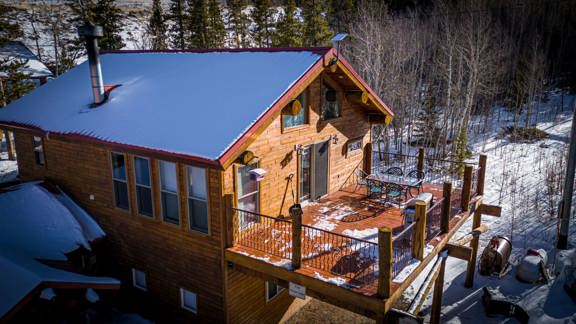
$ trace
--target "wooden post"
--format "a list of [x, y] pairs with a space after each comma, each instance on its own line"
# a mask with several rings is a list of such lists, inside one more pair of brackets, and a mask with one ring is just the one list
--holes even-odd
[[372, 174], [372, 142], [367, 142], [364, 148], [364, 155], [363, 160], [364, 172], [367, 174]]
[[487, 157], [486, 155], [480, 155], [479, 160], [479, 166], [477, 188], [477, 194], [479, 195], [484, 195], [485, 177], [486, 173]]
[[9, 131], [5, 131], [5, 134], [7, 146], [8, 156], [9, 160], [15, 161], [16, 159], [16, 155], [14, 150], [14, 146], [12, 140], [11, 132]]
[[420, 147], [418, 153], [418, 157], [417, 168], [419, 171], [423, 171], [424, 169], [424, 160], [425, 152], [424, 148]]
[[234, 246], [237, 240], [235, 240], [238, 236], [238, 227], [237, 212], [234, 208], [234, 194], [226, 194], [224, 197], [224, 204], [225, 212], [224, 210], [226, 225], [226, 249]]
[[446, 261], [449, 251], [445, 250], [440, 253], [439, 257], [441, 257], [441, 263], [438, 276], [435, 281], [433, 298], [431, 314], [430, 319], [430, 324], [439, 324], [440, 322], [442, 301], [443, 297], [443, 290], [444, 276], [446, 265]]
[[451, 213], [451, 203], [452, 187], [452, 183], [450, 182], [444, 182], [443, 189], [443, 196], [444, 200], [442, 208], [441, 228], [441, 232], [444, 233], [448, 233], [449, 231], [449, 224]]
[[413, 237], [412, 256], [418, 260], [422, 260], [424, 256], [424, 252], [426, 231], [426, 214], [427, 206], [425, 202], [421, 201], [416, 201], [415, 210], [415, 219], [416, 223], [414, 232]]
[[[465, 287], [470, 288], [473, 286], [474, 276], [479, 243], [479, 237], [480, 233], [474, 233], [470, 245], [472, 249], [472, 254], [471, 259], [468, 264], [465, 282]], [[480, 208], [475, 208], [474, 211], [472, 226], [472, 230], [480, 227], [481, 223], [481, 212]], [[483, 203], [481, 198], [476, 205], [479, 206]]]
[[302, 229], [302, 215], [303, 213], [300, 204], [296, 204], [290, 207], [290, 213], [292, 220], [292, 265], [293, 269], [297, 269], [301, 267], [301, 262], [302, 254], [301, 247], [302, 239], [301, 241]]
[[378, 232], [379, 260], [379, 270], [378, 293], [379, 297], [384, 299], [389, 298], [391, 294], [392, 278], [392, 230], [389, 228], [380, 228]]
[[465, 167], [463, 184], [461, 196], [461, 207], [463, 211], [468, 211], [471, 197], [472, 184], [472, 180], [473, 166], [469, 165], [466, 165]]

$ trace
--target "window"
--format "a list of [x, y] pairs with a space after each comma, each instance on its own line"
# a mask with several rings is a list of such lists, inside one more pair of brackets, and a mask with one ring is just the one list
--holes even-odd
[[359, 138], [351, 140], [347, 143], [347, 154], [353, 153], [361, 150], [362, 148], [362, 138]]
[[207, 192], [206, 173], [205, 169], [201, 168], [188, 166], [188, 175], [187, 179], [188, 193], [188, 205], [190, 229], [208, 233], [208, 215]]
[[297, 115], [283, 114], [283, 127], [286, 128], [303, 125], [308, 123], [307, 100], [307, 93], [306, 95], [307, 90], [304, 90], [296, 99], [301, 103], [302, 107]]
[[300, 159], [300, 180], [299, 178], [300, 186], [300, 201], [302, 202], [310, 199], [311, 181], [311, 146], [307, 146], [302, 148]]
[[147, 289], [146, 279], [146, 275], [143, 271], [137, 270], [133, 268], [132, 271], [132, 276], [133, 286], [139, 289], [146, 291]]
[[338, 92], [332, 87], [325, 82], [324, 81], [322, 88], [322, 120], [327, 120], [335, 118], [340, 117], [340, 110], [338, 98]]
[[138, 157], [134, 157], [134, 169], [135, 175], [136, 193], [138, 212], [143, 215], [149, 216], [153, 216], [152, 190], [151, 189], [150, 164], [149, 159]]
[[181, 287], [180, 293], [181, 291], [181, 307], [196, 314], [197, 312], [197, 297], [196, 293], [191, 292], [182, 288]]
[[163, 161], [159, 161], [159, 166], [160, 174], [161, 190], [162, 212], [164, 221], [178, 225], [180, 224], [177, 188], [177, 172], [175, 163]]
[[122, 154], [111, 152], [112, 163], [112, 167], [113, 171], [112, 173], [114, 192], [115, 202], [115, 206], [119, 208], [125, 209], [129, 209], [128, 187], [126, 173], [125, 156]]
[[272, 282], [268, 282], [267, 280], [266, 285], [266, 300], [268, 301], [272, 299], [286, 289], [282, 287], [281, 287], [276, 284]]
[[[37, 136], [33, 136], [33, 147], [35, 159], [35, 161], [37, 165], [45, 165], [45, 158], [44, 154], [42, 138]], [[11, 140], [9, 136], [7, 136], [7, 140]]]
[[250, 165], [239, 167], [237, 176], [238, 192], [237, 194], [238, 198], [238, 209], [244, 210], [255, 213], [259, 213], [259, 184], [254, 177], [250, 173], [250, 171], [258, 167], [258, 163], [255, 163]]

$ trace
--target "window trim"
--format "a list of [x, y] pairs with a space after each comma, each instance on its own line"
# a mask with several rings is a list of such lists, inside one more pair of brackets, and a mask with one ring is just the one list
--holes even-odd
[[274, 296], [270, 297], [268, 294], [270, 282], [269, 281], [265, 281], [265, 293], [266, 301], [267, 303], [273, 300], [282, 294], [286, 289], [285, 287], [282, 287], [276, 283], [271, 282], [277, 287], [276, 289], [276, 293]]
[[[211, 221], [210, 212], [210, 198], [209, 176], [208, 169], [203, 167], [196, 166], [190, 165], [186, 165], [186, 205], [188, 217], [188, 230], [192, 232], [210, 236], [211, 234], [211, 230], [210, 219]], [[194, 197], [190, 195], [190, 187], [188, 182], [190, 174], [189, 173], [190, 167], [194, 167], [196, 168], [203, 169], [205, 173], [206, 198], [204, 201], [200, 198]], [[207, 218], [207, 227], [206, 232], [200, 230], [192, 227], [191, 222], [191, 213], [189, 205], [189, 199], [206, 202]]]
[[[179, 191], [180, 187], [179, 174], [179, 163], [165, 160], [158, 160], [158, 175], [160, 206], [160, 216], [164, 224], [171, 224], [169, 225], [180, 227], [182, 223], [182, 219], [180, 201], [180, 195]], [[164, 207], [162, 203], [162, 193], [164, 192], [177, 195], [176, 196], [178, 211], [178, 224], [172, 223], [165, 220], [164, 213]], [[162, 162], [171, 163], [175, 165], [176, 179], [176, 192], [171, 192], [163, 190], [162, 185], [162, 177], [161, 166], [160, 166]]]
[[[131, 198], [130, 187], [128, 179], [128, 173], [129, 175], [127, 164], [127, 154], [116, 151], [110, 151], [109, 157], [110, 161], [111, 175], [111, 181], [113, 197], [113, 204], [115, 209], [130, 213], [132, 207], [131, 202]], [[117, 206], [116, 195], [114, 181], [118, 181], [126, 183], [128, 202], [128, 208], [122, 208]], [[114, 178], [114, 169], [113, 154], [120, 155], [124, 156], [124, 165], [126, 178], [125, 180], [119, 179]]]
[[284, 115], [285, 117], [284, 109], [287, 105], [291, 103], [291, 100], [283, 107], [280, 115], [281, 127], [281, 133], [285, 133], [298, 130], [300, 129], [309, 127], [311, 125], [310, 120], [310, 96], [309, 85], [304, 90], [294, 97], [293, 99], [297, 99], [301, 94], [304, 94], [306, 98], [306, 104], [301, 107], [305, 112], [305, 118], [306, 122], [301, 125], [292, 126], [290, 127], [286, 127], [284, 121]]
[[[144, 217], [148, 219], [154, 219], [156, 215], [155, 214], [155, 203], [153, 186], [152, 169], [152, 162], [150, 158], [137, 155], [133, 155], [133, 160], [134, 185], [136, 203], [136, 213], [139, 215]], [[142, 187], [146, 187], [150, 189], [151, 196], [152, 214], [148, 215], [141, 213], [138, 204], [138, 186]], [[138, 158], [143, 159], [148, 161], [148, 169], [150, 184], [148, 187], [144, 185], [140, 185], [137, 183], [136, 164], [136, 159]]]
[[[180, 294], [181, 308], [182, 308], [193, 313], [193, 314], [197, 314], [198, 312], [198, 294], [195, 292], [188, 290], [189, 289], [180, 288]], [[196, 302], [195, 309], [192, 308], [185, 305], [184, 300], [184, 293], [187, 292], [195, 295]]]
[[[146, 276], [147, 278], [146, 272], [139, 270], [135, 268], [132, 268], [132, 286], [138, 289], [143, 291], [147, 291], [148, 290], [147, 285], [147, 281]], [[144, 275], [144, 279], [145, 287], [138, 285], [136, 281], [136, 272], [139, 272], [143, 274]]]
[[238, 206], [240, 200], [254, 194], [258, 194], [257, 200], [258, 204], [258, 209], [257, 213], [260, 213], [261, 209], [261, 188], [260, 183], [261, 182], [257, 181], [257, 190], [247, 194], [242, 195], [244, 196], [239, 196], [239, 192], [240, 186], [241, 185], [238, 180], [239, 169], [243, 167], [246, 167], [250, 165], [255, 164], [257, 169], [258, 168], [260, 167], [260, 163], [258, 160], [257, 162], [246, 165], [242, 165], [237, 168], [234, 176], [236, 184], [235, 196], [237, 197], [236, 205]]
[[[33, 148], [35, 165], [37, 166], [46, 167], [46, 157], [44, 147], [44, 141], [43, 137], [39, 136], [33, 135]], [[42, 159], [42, 163], [39, 163], [37, 156], [37, 154], [41, 154]], [[6, 141], [11, 141], [12, 140], [10, 136], [9, 132], [7, 132]], [[40, 145], [39, 144], [40, 148], [38, 151], [36, 143], [36, 139], [39, 139]]]
[[[319, 118], [321, 122], [327, 122], [338, 119], [343, 117], [343, 98], [344, 94], [343, 90], [333, 79], [326, 75], [323, 75], [321, 79], [320, 92], [320, 103]], [[328, 84], [329, 86], [333, 88], [336, 92], [339, 114], [339, 116], [326, 119], [323, 118], [323, 112], [324, 100], [325, 100], [323, 91], [324, 83]]]

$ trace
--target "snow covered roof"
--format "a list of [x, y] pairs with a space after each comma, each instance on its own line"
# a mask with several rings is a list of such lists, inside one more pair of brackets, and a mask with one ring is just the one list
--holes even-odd
[[94, 277], [86, 276], [50, 267], [37, 260], [63, 261], [67, 259], [65, 254], [82, 247], [91, 250], [90, 242], [106, 235], [93, 219], [64, 193], [56, 187], [40, 182], [31, 182], [0, 190], [0, 270], [0, 319], [4, 316], [39, 285], [51, 286], [63, 283], [72, 284], [82, 287], [119, 286], [120, 282], [112, 278]]
[[328, 55], [336, 51], [330, 48], [301, 48], [297, 49], [263, 49], [163, 52], [114, 52], [101, 55], [104, 83], [110, 85], [122, 85], [112, 91], [108, 102], [95, 109], [88, 108], [92, 101], [88, 64], [83, 63], [51, 82], [11, 104], [0, 112], [0, 123], [31, 127], [54, 133], [87, 137], [111, 143], [171, 153], [213, 162], [221, 158], [238, 140], [254, 133], [253, 127], [265, 116], [269, 117], [270, 111], [275, 111], [297, 85], [317, 68], [323, 68]]
[[[8, 59], [8, 58], [12, 59], [27, 60], [26, 66], [22, 70], [22, 72], [29, 74], [31, 78], [49, 77], [53, 75], [50, 70], [31, 52], [29, 48], [25, 46], [22, 42], [16, 41], [9, 41], [2, 47], [0, 47], [0, 60]], [[5, 72], [0, 72], [0, 77], [6, 76]]]

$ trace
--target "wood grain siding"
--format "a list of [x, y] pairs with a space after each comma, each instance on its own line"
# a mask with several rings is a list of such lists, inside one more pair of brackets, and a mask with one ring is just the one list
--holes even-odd
[[[60, 185], [96, 219], [106, 232], [111, 254], [119, 266], [119, 273], [122, 278], [129, 279], [130, 268], [134, 268], [145, 271], [149, 294], [166, 306], [168, 313], [178, 321], [196, 320], [206, 322], [225, 322], [223, 282], [221, 211], [221, 188], [222, 170], [207, 169], [210, 217], [210, 234], [205, 234], [189, 230], [186, 188], [186, 165], [177, 164], [180, 211], [180, 227], [162, 222], [159, 186], [158, 160], [150, 158], [154, 206], [154, 218], [139, 215], [136, 206], [133, 154], [126, 154], [126, 164], [131, 207], [129, 211], [115, 207], [111, 174], [110, 149], [87, 143], [63, 141], [44, 138], [44, 146], [47, 162], [45, 167], [35, 166], [31, 135], [16, 133], [16, 143], [19, 154], [18, 159], [22, 180], [49, 179]], [[198, 315], [180, 308], [180, 287], [198, 294]], [[94, 195], [94, 200], [90, 200], [90, 195]]]
[[[330, 140], [329, 166], [329, 193], [337, 191], [345, 182], [353, 172], [354, 168], [362, 163], [363, 154], [346, 155], [346, 145], [349, 140], [362, 138], [363, 143], [368, 143], [370, 139], [370, 124], [367, 116], [361, 107], [357, 104], [346, 100], [345, 96], [341, 94], [341, 117], [324, 121], [320, 118], [322, 100], [321, 96], [322, 76], [312, 82], [309, 87], [308, 114], [310, 124], [293, 129], [289, 128], [282, 131], [282, 115], [278, 116], [247, 149], [253, 152], [258, 159], [261, 168], [267, 169], [266, 177], [260, 182], [261, 202], [261, 213], [276, 216], [280, 214], [288, 215], [288, 209], [292, 202], [291, 186], [286, 187], [288, 175], [294, 174], [293, 181], [294, 191], [296, 195], [299, 179], [297, 161], [298, 157], [294, 149], [296, 145], [305, 145], [328, 140], [336, 134], [338, 141], [336, 145]], [[225, 173], [225, 193], [235, 193], [234, 174], [233, 168], [229, 167]], [[281, 206], [284, 195], [286, 195], [284, 205]], [[282, 166], [283, 162], [289, 162]]]

